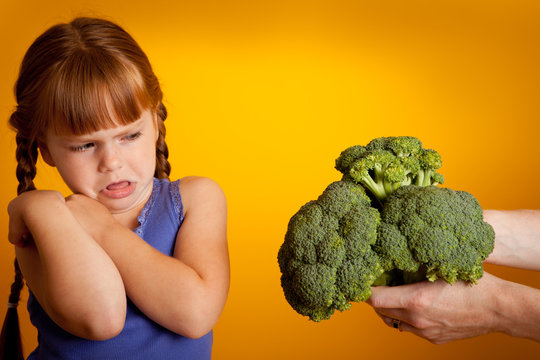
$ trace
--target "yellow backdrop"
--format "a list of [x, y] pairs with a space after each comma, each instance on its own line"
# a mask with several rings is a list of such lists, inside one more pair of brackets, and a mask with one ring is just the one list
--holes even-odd
[[[295, 313], [287, 304], [281, 290], [276, 255], [291, 215], [304, 203], [317, 197], [328, 183], [340, 178], [333, 161], [344, 148], [381, 136], [408, 135], [418, 136], [426, 147], [437, 149], [444, 159], [442, 171], [450, 188], [471, 191], [486, 209], [539, 208], [540, 149], [538, 145], [540, 82], [540, 5], [534, 0], [468, 1], [294, 1], [204, 0], [200, 1], [32, 0], [0, 0], [0, 104], [1, 210], [0, 234], [7, 234], [8, 219], [4, 208], [16, 194], [14, 133], [5, 125], [15, 103], [12, 90], [22, 56], [35, 37], [49, 26], [80, 15], [104, 17], [116, 21], [130, 32], [146, 51], [162, 83], [169, 111], [168, 136], [174, 178], [192, 174], [213, 177], [223, 186], [229, 200], [229, 236], [232, 266], [232, 285], [227, 306], [215, 329], [214, 359], [291, 359], [310, 358], [453, 359], [457, 358], [524, 359], [540, 353], [539, 343], [496, 334], [439, 346], [386, 327], [366, 304], [355, 304], [350, 311], [336, 314], [332, 320], [316, 324]], [[13, 249], [4, 238], [0, 243], [0, 294], [6, 301], [12, 274]], [[489, 271], [540, 288], [540, 278], [537, 273], [492, 267]], [[55, 172], [40, 162], [37, 181], [39, 188], [56, 188], [68, 194]], [[36, 345], [35, 335], [23, 305], [21, 311], [26, 353]], [[0, 315], [5, 314], [5, 301], [0, 301]]]

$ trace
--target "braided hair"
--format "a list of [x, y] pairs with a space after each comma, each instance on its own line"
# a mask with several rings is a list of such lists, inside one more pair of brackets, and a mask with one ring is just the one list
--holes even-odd
[[[15, 87], [17, 105], [8, 122], [16, 132], [16, 148], [18, 194], [35, 189], [34, 181], [38, 156], [38, 141], [44, 141], [46, 132], [51, 130], [58, 134], [73, 134], [80, 135], [120, 125], [126, 125], [139, 119], [143, 111], [150, 109], [156, 115], [158, 134], [156, 145], [156, 163], [154, 176], [161, 179], [169, 177], [171, 169], [168, 159], [168, 149], [165, 139], [165, 121], [168, 113], [163, 103], [163, 95], [158, 81], [147, 57], [133, 38], [121, 27], [107, 20], [81, 17], [70, 22], [52, 26], [36, 39], [24, 56]], [[15, 279], [11, 288], [7, 312], [0, 339], [0, 359], [23, 359], [18, 317], [16, 308], [23, 285], [23, 276], [15, 259]]]

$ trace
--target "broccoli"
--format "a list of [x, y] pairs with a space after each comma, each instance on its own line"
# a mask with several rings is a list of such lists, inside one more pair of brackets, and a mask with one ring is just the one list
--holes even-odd
[[368, 190], [381, 202], [394, 191], [401, 186], [412, 184], [422, 186], [435, 185], [444, 183], [444, 178], [435, 171], [442, 166], [441, 157], [436, 151], [422, 148], [422, 143], [415, 137], [403, 136], [399, 137], [384, 137], [375, 139], [365, 146], [357, 145], [343, 151], [336, 161], [336, 169], [343, 173], [343, 180], [351, 180], [362, 185]]
[[432, 186], [422, 187], [412, 185], [400, 188], [387, 198], [381, 216], [377, 239], [374, 249], [380, 256], [393, 263], [394, 268], [405, 272], [405, 278], [399, 282], [406, 283], [425, 278], [431, 281], [441, 278], [451, 284], [459, 280], [476, 283], [483, 274], [482, 262], [493, 251], [494, 235], [493, 228], [483, 220], [482, 209], [477, 201], [470, 193]]
[[308, 202], [290, 219], [284, 241], [278, 252], [278, 261], [281, 272], [281, 284], [287, 301], [299, 313], [315, 321], [329, 319], [336, 309], [342, 311], [349, 309], [352, 302], [366, 301], [371, 295], [371, 286], [384, 285], [397, 285], [419, 281], [442, 279], [451, 284], [457, 281], [466, 281], [474, 285], [483, 274], [482, 262], [493, 250], [495, 234], [491, 226], [483, 221], [483, 212], [477, 200], [470, 193], [437, 187], [445, 180], [436, 170], [442, 166], [441, 157], [436, 151], [422, 148], [422, 143], [415, 137], [385, 137], [374, 139], [365, 146], [354, 146], [344, 150], [336, 160], [336, 168], [343, 174], [342, 179], [329, 185], [317, 200]]
[[336, 309], [342, 311], [350, 308], [350, 301], [360, 302], [369, 298], [371, 294], [371, 286], [384, 270], [371, 246], [375, 243], [380, 216], [378, 211], [370, 206], [370, 200], [366, 195], [364, 189], [350, 182], [338, 181], [329, 185], [319, 198], [304, 205], [290, 220], [284, 242], [278, 251], [278, 262], [282, 273], [281, 281], [286, 299], [296, 311], [316, 321], [330, 318]]

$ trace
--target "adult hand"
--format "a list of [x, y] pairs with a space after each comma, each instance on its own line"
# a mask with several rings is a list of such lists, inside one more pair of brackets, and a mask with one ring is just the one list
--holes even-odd
[[426, 281], [418, 283], [393, 287], [373, 287], [373, 293], [368, 302], [388, 326], [398, 326], [400, 330], [411, 332], [436, 344], [446, 343], [454, 340], [472, 337], [503, 329], [498, 328], [501, 314], [497, 313], [497, 298], [502, 286], [505, 281], [486, 273], [475, 286], [464, 282], [458, 282], [451, 285], [441, 280], [432, 283]]

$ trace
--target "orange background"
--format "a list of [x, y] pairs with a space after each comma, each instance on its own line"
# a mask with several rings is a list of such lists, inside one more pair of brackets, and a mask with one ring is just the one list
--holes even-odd
[[[286, 1], [211, 0], [193, 1], [142, 1], [0, 0], [0, 119], [1, 209], [16, 195], [14, 134], [5, 124], [15, 104], [12, 90], [22, 56], [32, 41], [49, 26], [79, 15], [108, 17], [126, 28], [145, 49], [163, 86], [170, 115], [167, 124], [174, 178], [195, 174], [212, 177], [222, 185], [228, 197], [232, 284], [228, 303], [215, 329], [214, 359], [315, 359], [338, 358], [425, 359], [429, 358], [526, 359], [540, 353], [539, 343], [495, 334], [439, 346], [386, 327], [366, 304], [355, 304], [351, 310], [334, 316], [332, 320], [316, 324], [295, 313], [287, 304], [281, 290], [276, 256], [290, 217], [304, 203], [317, 197], [329, 183], [340, 178], [333, 161], [344, 148], [381, 136], [408, 135], [418, 136], [427, 148], [438, 149], [444, 160], [442, 171], [448, 187], [473, 193], [486, 209], [540, 208], [540, 150], [538, 146], [540, 82], [540, 6], [535, 0], [465, 1]], [[13, 249], [5, 240], [0, 242], [0, 294], [7, 300], [12, 274]], [[540, 274], [489, 266], [495, 274], [540, 288]], [[68, 194], [57, 174], [40, 161], [37, 180], [38, 188], [56, 188]], [[21, 314], [27, 354], [36, 344], [35, 335], [23, 305]], [[8, 220], [5, 210], [0, 211], [0, 233], [7, 234]], [[5, 314], [5, 301], [0, 301], [0, 315]]]

